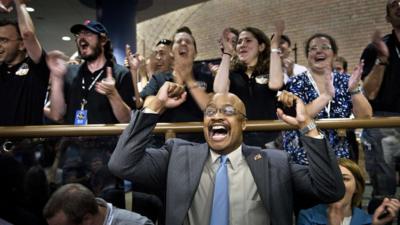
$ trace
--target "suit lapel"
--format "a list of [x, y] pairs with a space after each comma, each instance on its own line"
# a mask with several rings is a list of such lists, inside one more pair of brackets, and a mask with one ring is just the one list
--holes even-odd
[[201, 144], [199, 148], [193, 151], [188, 151], [189, 166], [188, 170], [189, 176], [189, 180], [188, 193], [190, 194], [189, 198], [191, 203], [192, 200], [199, 184], [204, 165], [206, 161], [209, 154], [209, 148], [207, 144]]
[[266, 157], [259, 148], [251, 147], [243, 145], [242, 152], [245, 157], [257, 187], [258, 192], [271, 219], [273, 222], [271, 215], [271, 205], [270, 198], [269, 181], [270, 177], [268, 160], [263, 157]]

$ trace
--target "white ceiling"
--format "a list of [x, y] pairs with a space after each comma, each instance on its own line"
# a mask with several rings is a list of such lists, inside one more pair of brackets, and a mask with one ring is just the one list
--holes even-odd
[[[69, 30], [72, 25], [77, 23], [81, 23], [86, 19], [96, 19], [96, 11], [81, 3], [81, 1], [90, 5], [94, 5], [96, 0], [31, 0], [28, 5], [34, 8], [34, 12], [30, 13], [35, 25], [37, 35], [42, 45], [47, 51], [57, 49], [63, 51], [68, 55], [72, 55], [76, 48], [73, 39], [68, 42], [61, 40], [61, 37], [65, 35], [72, 37]], [[171, 11], [205, 1], [207, 0], [139, 0], [137, 7], [137, 22], [139, 22], [164, 14]], [[12, 12], [10, 15], [1, 14], [0, 18], [7, 17], [16, 17]]]

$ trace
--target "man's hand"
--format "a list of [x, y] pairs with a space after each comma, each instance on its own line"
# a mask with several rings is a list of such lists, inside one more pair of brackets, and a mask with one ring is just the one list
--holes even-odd
[[112, 75], [112, 71], [111, 67], [107, 67], [107, 74], [106, 78], [101, 81], [96, 83], [95, 90], [102, 95], [111, 96], [118, 92], [117, 91], [115, 87], [115, 80]]
[[307, 113], [303, 101], [291, 92], [284, 91], [279, 95], [278, 100], [282, 102], [284, 106], [289, 107], [296, 106], [296, 117], [294, 117], [284, 114], [283, 110], [279, 108], [277, 108], [277, 114], [279, 118], [288, 124], [296, 127], [300, 129], [306, 126], [312, 120]]
[[[388, 223], [394, 220], [397, 216], [398, 212], [399, 212], [400, 204], [399, 200], [394, 198], [390, 199], [389, 198], [385, 198], [382, 203], [375, 211], [372, 218], [372, 224], [375, 225], [383, 225]], [[385, 209], [388, 214], [385, 216], [381, 218], [382, 214], [385, 214]]]
[[48, 53], [46, 57], [46, 62], [51, 72], [50, 74], [52, 79], [63, 79], [65, 74], [66, 74], [67, 69], [66, 65], [68, 60], [68, 58], [63, 52], [55, 50]]
[[382, 62], [387, 62], [389, 57], [389, 50], [387, 46], [382, 39], [382, 36], [380, 31], [378, 30], [376, 30], [372, 36], [372, 43], [377, 51], [378, 57]]
[[165, 82], [158, 92], [157, 97], [160, 101], [164, 103], [165, 108], [174, 108], [178, 106], [183, 103], [186, 99], [186, 94], [185, 90], [183, 86], [172, 82]]
[[132, 69], [137, 70], [138, 70], [141, 64], [143, 63], [144, 59], [143, 57], [138, 54], [133, 54], [129, 45], [126, 45], [125, 49], [126, 57], [127, 66]]
[[0, 0], [0, 13], [10, 13], [13, 9], [13, 5], [12, 7], [13, 1], [14, 0]]
[[290, 58], [283, 58], [282, 60], [282, 64], [283, 66], [286, 70], [286, 72], [289, 77], [293, 75], [294, 71], [294, 60]]

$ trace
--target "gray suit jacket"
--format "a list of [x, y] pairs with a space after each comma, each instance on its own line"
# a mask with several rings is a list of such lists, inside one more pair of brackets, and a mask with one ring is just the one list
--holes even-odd
[[[166, 192], [166, 225], [178, 225], [182, 224], [191, 204], [199, 183], [202, 170], [209, 153], [209, 148], [207, 144], [199, 144], [177, 139], [168, 140], [161, 149], [146, 149], [146, 144], [153, 129], [157, 123], [158, 115], [143, 113], [137, 110], [133, 115], [130, 123], [121, 136], [108, 165], [112, 173], [122, 178], [134, 181], [135, 187], [153, 192], [162, 190]], [[344, 186], [335, 156], [325, 140], [302, 137], [303, 144], [308, 153], [310, 166], [303, 166], [290, 163], [288, 156], [285, 152], [277, 150], [261, 150], [260, 148], [243, 145], [242, 150], [254, 178], [259, 193], [267, 212], [271, 219], [271, 224], [280, 225], [292, 224], [293, 208], [310, 206], [320, 203], [330, 203], [341, 199], [344, 194]]]

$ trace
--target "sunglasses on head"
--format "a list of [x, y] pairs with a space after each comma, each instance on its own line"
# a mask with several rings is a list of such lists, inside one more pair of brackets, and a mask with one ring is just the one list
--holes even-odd
[[168, 39], [162, 39], [155, 45], [157, 46], [161, 44], [168, 45], [168, 46], [172, 44], [172, 41]]

